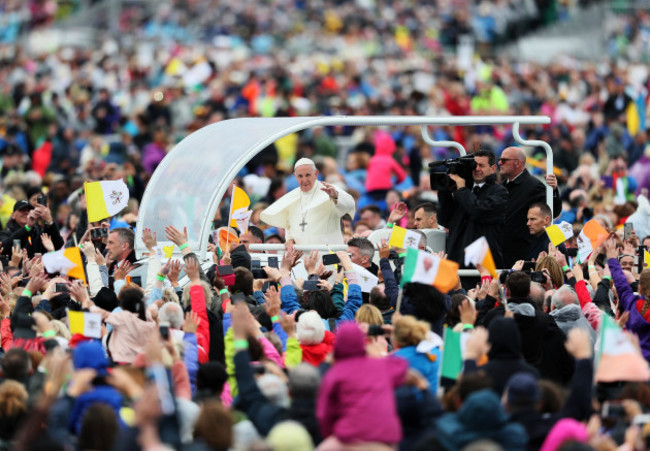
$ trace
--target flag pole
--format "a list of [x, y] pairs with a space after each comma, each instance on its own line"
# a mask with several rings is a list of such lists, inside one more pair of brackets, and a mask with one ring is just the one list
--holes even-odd
[[401, 308], [402, 298], [402, 293], [403, 291], [401, 287], [398, 293], [398, 296], [396, 304], [396, 312], [399, 313]]

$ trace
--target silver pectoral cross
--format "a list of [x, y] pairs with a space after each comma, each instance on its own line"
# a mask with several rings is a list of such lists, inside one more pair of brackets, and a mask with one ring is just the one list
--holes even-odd
[[303, 232], [305, 231], [305, 227], [307, 224], [304, 218], [303, 219], [302, 223], [299, 224], [299, 226], [301, 226]]

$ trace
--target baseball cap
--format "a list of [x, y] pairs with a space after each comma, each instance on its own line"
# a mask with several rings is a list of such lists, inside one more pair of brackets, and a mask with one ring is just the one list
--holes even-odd
[[14, 204], [13, 212], [14, 212], [25, 209], [25, 208], [34, 209], [34, 207], [26, 200], [20, 200]]
[[507, 399], [508, 403], [513, 405], [534, 403], [538, 401], [540, 396], [540, 392], [537, 380], [531, 373], [518, 372], [510, 378], [506, 387]]

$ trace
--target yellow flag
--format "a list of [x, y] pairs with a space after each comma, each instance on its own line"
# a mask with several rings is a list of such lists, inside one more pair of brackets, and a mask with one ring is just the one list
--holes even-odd
[[250, 199], [245, 191], [237, 186], [233, 186], [229, 218], [229, 223], [230, 227], [238, 227], [237, 223], [233, 217], [233, 213], [238, 210], [242, 209], [247, 209], [250, 205]]
[[88, 219], [89, 222], [95, 222], [108, 218], [117, 214], [127, 206], [129, 198], [129, 191], [127, 186], [122, 179], [113, 181], [88, 182], [84, 183], [84, 187], [86, 199]]
[[650, 251], [649, 253], [646, 249], [644, 252], [644, 268], [646, 268], [650, 267]]
[[393, 226], [391, 234], [389, 240], [389, 245], [400, 249], [411, 248], [418, 249], [419, 244], [421, 237], [418, 232], [397, 226]]

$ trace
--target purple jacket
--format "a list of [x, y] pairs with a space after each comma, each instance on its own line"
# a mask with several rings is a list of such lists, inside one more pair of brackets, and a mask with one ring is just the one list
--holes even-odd
[[335, 350], [335, 363], [324, 377], [318, 395], [316, 413], [322, 435], [326, 437], [333, 435], [343, 443], [365, 442], [398, 443], [402, 437], [401, 423], [397, 414], [394, 389], [403, 383], [408, 366], [407, 361], [398, 357], [389, 357], [381, 359], [371, 358], [366, 355], [364, 334], [354, 322], [345, 322], [338, 328]]
[[145, 170], [149, 173], [153, 173], [156, 168], [164, 158], [166, 154], [165, 149], [158, 144], [153, 142], [144, 146], [142, 159], [142, 163]]
[[625, 328], [631, 331], [638, 335], [643, 356], [648, 361], [650, 361], [650, 323], [644, 319], [636, 307], [636, 301], [644, 297], [635, 295], [624, 274], [617, 259], [609, 258], [608, 263], [620, 302], [625, 310], [630, 312], [630, 316]]

